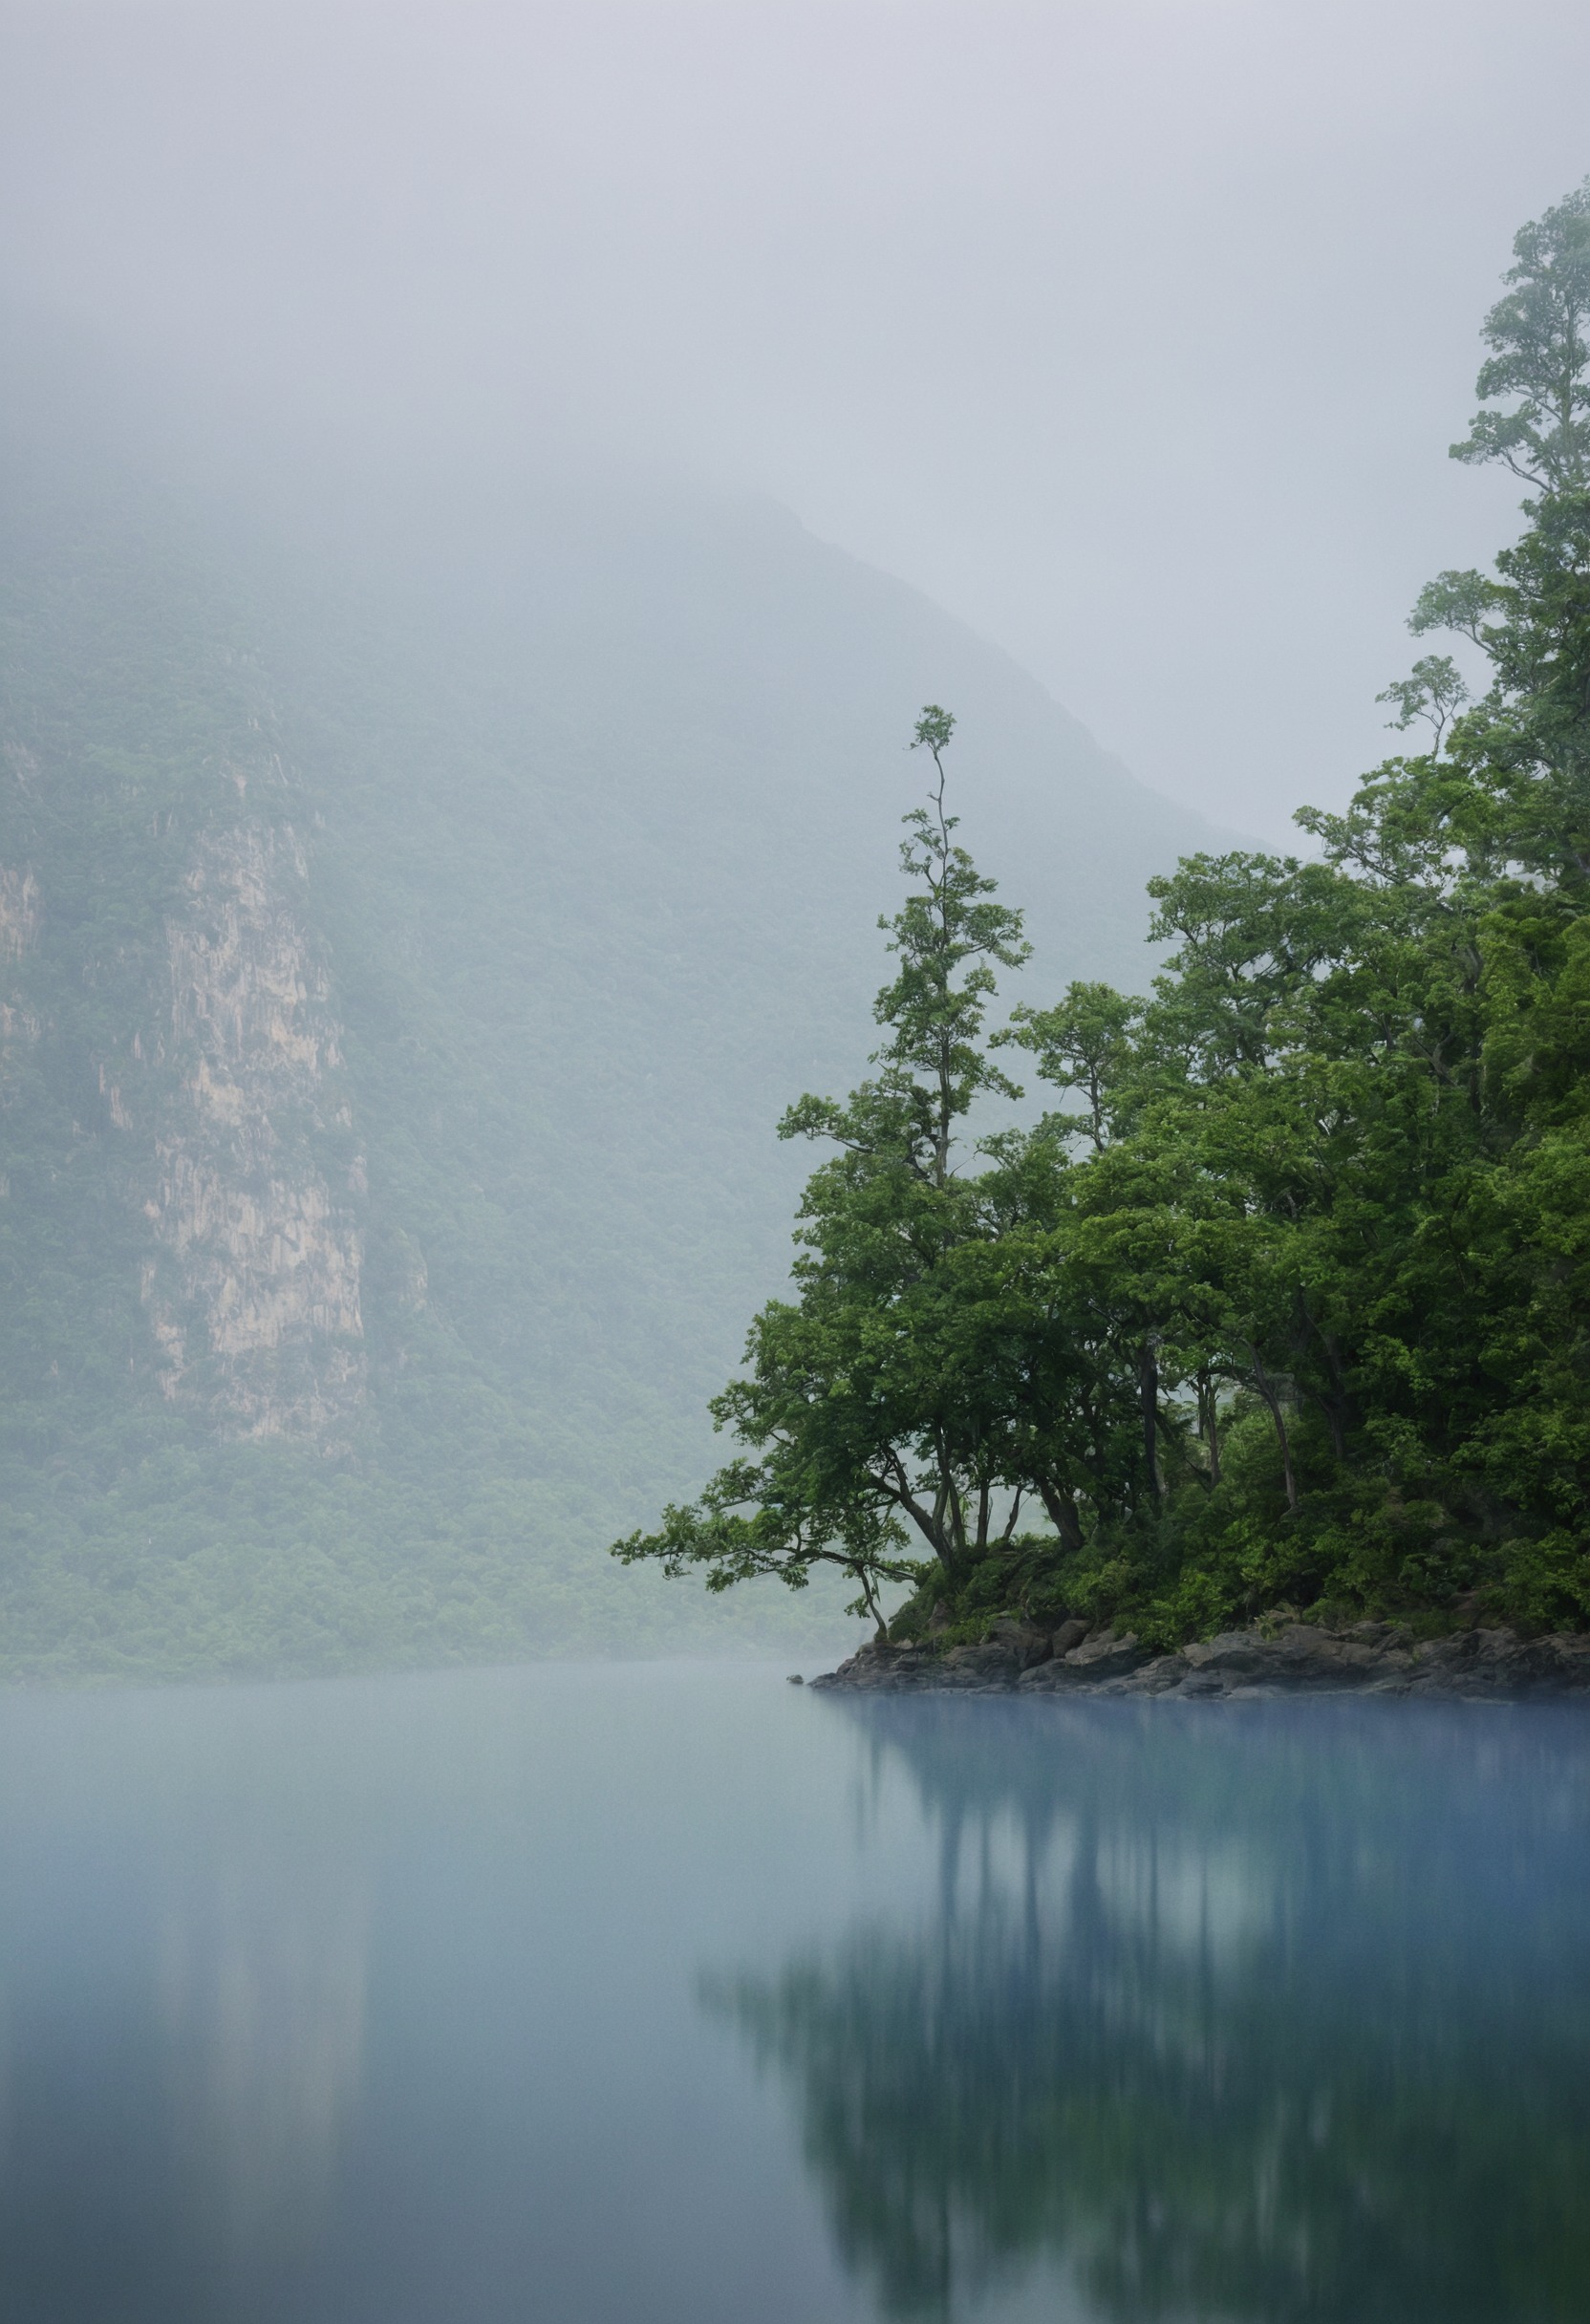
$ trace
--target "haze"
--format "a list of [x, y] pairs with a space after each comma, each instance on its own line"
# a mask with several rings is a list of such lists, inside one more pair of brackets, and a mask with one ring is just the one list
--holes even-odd
[[1590, 19], [1578, 5], [1260, 5], [1258, 0], [1113, 0], [1113, 5], [655, 4], [181, 6], [50, 4], [9, 11], [0, 101], [10, 302], [61, 319], [211, 449], [265, 441], [338, 463], [673, 468], [784, 502], [816, 532], [911, 580], [1019, 656], [1146, 782], [1233, 825], [1279, 838], [1300, 797], [1334, 803], [1384, 747], [1375, 693], [1411, 658], [1400, 625], [1418, 585], [1437, 567], [1487, 559], [1511, 530], [1511, 484], [1445, 461], [1471, 407], [1479, 322], [1517, 226], [1582, 177]]

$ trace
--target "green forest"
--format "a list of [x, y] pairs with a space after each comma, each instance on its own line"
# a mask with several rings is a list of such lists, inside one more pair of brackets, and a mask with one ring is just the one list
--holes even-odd
[[[866, 1039], [871, 921], [892, 892], [891, 836], [916, 783], [901, 734], [924, 694], [942, 687], [965, 711], [955, 779], [999, 871], [1034, 854], [1056, 869], [1030, 928], [1045, 989], [1081, 974], [1127, 979], [1142, 950], [1144, 881], [1210, 829], [1151, 801], [1021, 669], [915, 592], [818, 541], [782, 510], [639, 486], [507, 492], [347, 487], [311, 509], [295, 478], [219, 484], [156, 458], [105, 390], [35, 347], [33, 388], [0, 414], [0, 1674], [23, 1682], [302, 1673], [578, 1654], [763, 1651], [817, 1660], [851, 1635], [844, 1587], [712, 1601], [619, 1573], [605, 1548], [711, 1465], [704, 1401], [737, 1356], [745, 1314], [784, 1278], [799, 1159], [765, 1134], [791, 1084], [831, 1085]], [[338, 1264], [359, 1302], [315, 1317]]]
[[[1089, 980], [991, 1024], [997, 974], [1023, 962], [1022, 917], [978, 870], [945, 807], [954, 717], [930, 705], [913, 739], [932, 773], [929, 804], [907, 818], [905, 903], [885, 925], [895, 972], [877, 998], [874, 1068], [846, 1101], [802, 1097], [780, 1132], [832, 1148], [805, 1189], [792, 1291], [756, 1315], [744, 1367], [711, 1409], [739, 1450], [699, 1496], [613, 1552], [720, 1588], [766, 1573], [795, 1586], [836, 1564], [892, 1637], [977, 1635], [999, 1611], [1110, 1618], [1163, 1646], [1278, 1608], [1355, 1611], [1439, 1628], [1468, 1619], [1579, 1628], [1590, 1613], [1590, 183], [1517, 235], [1505, 295], [1485, 319], [1479, 413], [1452, 458], [1504, 465], [1526, 486], [1521, 534], [1487, 573], [1447, 570], [1422, 592], [1408, 627], [1457, 654], [1428, 651], [1384, 697], [1407, 746], [1364, 777], [1345, 812], [1299, 811], [1309, 853], [1195, 852], [1150, 888], [1166, 964], [1142, 998]], [[1017, 1111], [1019, 1067], [1042, 1083], [1053, 1108], [1036, 1123]]]

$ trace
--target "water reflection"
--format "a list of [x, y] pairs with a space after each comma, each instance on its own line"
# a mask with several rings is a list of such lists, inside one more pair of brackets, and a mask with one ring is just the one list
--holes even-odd
[[904, 2317], [971, 2316], [1000, 2283], [1036, 2270], [1098, 2319], [1229, 2318], [1262, 2324], [1515, 2324], [1590, 2313], [1590, 1731], [1573, 1715], [1329, 1705], [1233, 1709], [884, 1702], [832, 1704], [864, 1736], [875, 1784], [907, 1768], [935, 1832], [940, 1874], [933, 1910], [903, 1925], [873, 1921], [766, 1975], [761, 1969], [710, 1982], [706, 1994], [788, 2088], [840, 2251], [887, 2313]]
[[158, 1942], [160, 2008], [169, 2101], [163, 2113], [177, 2134], [179, 2168], [222, 2247], [243, 2262], [305, 2244], [326, 2213], [341, 2142], [358, 2098], [365, 2020], [369, 1906], [367, 1884], [355, 1868], [333, 1861], [287, 1868], [253, 1856], [224, 1867], [213, 1884], [177, 1904], [168, 1894], [162, 1904]]
[[256, 1837], [248, 1846], [219, 1840], [199, 1862], [94, 1851], [75, 1876], [37, 1881], [8, 1896], [5, 1931], [13, 1969], [0, 1997], [7, 2068], [0, 2105], [0, 2277], [19, 2314], [205, 2319], [271, 2310], [268, 2283], [312, 2248], [335, 2200], [339, 2156], [359, 2101], [364, 2031], [369, 1884], [360, 1869], [325, 1851], [263, 1847]]
[[[874, 2324], [879, 2313], [997, 2324], [1161, 2317], [1285, 2324], [1524, 2324], [1590, 2314], [1590, 1721], [1537, 1712], [1335, 1706], [843, 1704], [784, 1688], [781, 1673], [608, 1669], [90, 1699], [0, 1699], [0, 2317], [14, 2324]], [[729, 1968], [704, 2018], [695, 1984], [703, 1961]]]

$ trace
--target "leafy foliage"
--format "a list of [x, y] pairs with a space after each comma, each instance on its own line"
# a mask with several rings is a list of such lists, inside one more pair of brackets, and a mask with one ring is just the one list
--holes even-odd
[[[1423, 595], [1410, 626], [1456, 628], [1489, 656], [1492, 684], [1472, 704], [1450, 659], [1429, 656], [1385, 698], [1431, 724], [1431, 748], [1375, 769], [1343, 815], [1301, 811], [1319, 858], [1197, 854], [1150, 885], [1156, 936], [1174, 949], [1145, 1001], [1077, 983], [1053, 1009], [1019, 1008], [1004, 1032], [1067, 1103], [1034, 1130], [984, 1133], [964, 1174], [952, 1156], [971, 1106], [1018, 1094], [988, 1060], [981, 1026], [995, 964], [1021, 960], [1020, 925], [948, 835], [941, 758], [954, 722], [931, 707], [916, 729], [938, 773], [934, 807], [908, 818], [905, 872], [921, 884], [891, 925], [902, 971], [878, 999], [882, 1071], [843, 1105], [803, 1098], [784, 1127], [840, 1146], [806, 1189], [795, 1302], [766, 1307], [752, 1329], [749, 1371], [713, 1408], [760, 1461], [730, 1464], [700, 1503], [617, 1552], [736, 1579], [731, 1549], [749, 1526], [784, 1580], [800, 1584], [817, 1553], [843, 1556], [870, 1607], [913, 1537], [916, 1591], [896, 1627], [1015, 1607], [1111, 1613], [1163, 1643], [1281, 1601], [1447, 1617], [1463, 1606], [1544, 1625], [1590, 1619], [1590, 185], [1518, 236], [1510, 294], [1489, 316], [1482, 398], [1515, 397], [1512, 411], [1483, 413], [1456, 457], [1502, 459], [1534, 485], [1523, 534], [1489, 577], [1447, 573]], [[1036, 1502], [1051, 1529], [1018, 1530]]]
[[714, 1418], [760, 1456], [725, 1467], [695, 1508], [669, 1507], [659, 1533], [630, 1535], [614, 1553], [626, 1563], [660, 1559], [670, 1576], [699, 1563], [713, 1588], [762, 1571], [803, 1588], [815, 1564], [835, 1562], [858, 1583], [859, 1603], [882, 1628], [878, 1585], [913, 1576], [901, 1555], [910, 1525], [953, 1573], [985, 1553], [1000, 1465], [998, 1415], [971, 1407], [962, 1393], [966, 1340], [979, 1325], [962, 1289], [991, 1225], [980, 1186], [958, 1178], [953, 1165], [956, 1127], [979, 1098], [1021, 1094], [990, 1059], [980, 1031], [997, 962], [1014, 968], [1027, 957], [1019, 915], [990, 900], [993, 887], [951, 836], [957, 821], [944, 812], [944, 758], [955, 721], [932, 705], [919, 720], [913, 745], [929, 750], [936, 772], [933, 807], [911, 812], [900, 857], [907, 876], [923, 882], [887, 927], [900, 970], [877, 997], [873, 1015], [891, 1037], [870, 1061], [881, 1069], [843, 1105], [807, 1095], [787, 1111], [781, 1135], [830, 1138], [842, 1151], [809, 1181], [802, 1212], [796, 1302], [772, 1302], [754, 1323], [747, 1353], [751, 1372], [713, 1402]]

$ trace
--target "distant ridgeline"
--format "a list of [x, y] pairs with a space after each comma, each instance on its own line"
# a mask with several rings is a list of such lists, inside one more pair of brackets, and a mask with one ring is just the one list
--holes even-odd
[[1018, 669], [910, 592], [815, 542], [776, 510], [654, 496], [527, 501], [513, 516], [361, 514], [270, 534], [55, 429], [21, 427], [5, 448], [0, 561], [0, 1668], [16, 1674], [261, 1670], [836, 1636], [836, 1597], [709, 1607], [614, 1574], [602, 1545], [699, 1473], [711, 1446], [700, 1405], [739, 1353], [744, 1314], [784, 1278], [796, 1169], [769, 1130], [798, 1089], [833, 1081], [865, 1040], [869, 964], [913, 771], [899, 745], [924, 695], [950, 690], [962, 712], [963, 800], [996, 866], [1037, 868], [1046, 902], [1034, 923], [1046, 984], [1079, 973], [1138, 976], [1146, 879], [1203, 834], [1142, 792]]
[[[1022, 922], [954, 839], [943, 786], [953, 719], [931, 704], [917, 722], [932, 805], [912, 817], [873, 1074], [844, 1102], [804, 1097], [783, 1127], [835, 1149], [806, 1188], [793, 1297], [766, 1304], [752, 1324], [746, 1370], [714, 1405], [741, 1450], [699, 1497], [615, 1545], [623, 1560], [730, 1582], [839, 1567], [883, 1629], [885, 1583], [914, 1585], [892, 1635], [975, 1638], [999, 1613], [1111, 1623], [1160, 1647], [1271, 1610], [1582, 1628], [1590, 1620], [1590, 183], [1517, 237], [1509, 293], [1487, 318], [1481, 412], [1455, 457], [1505, 463], [1530, 488], [1523, 534], [1490, 575], [1449, 570], [1423, 592], [1409, 627], [1466, 638], [1493, 680], [1475, 701], [1450, 656], [1429, 654], [1386, 694], [1404, 731], [1425, 721], [1429, 746], [1378, 767], [1341, 816], [1302, 810], [1318, 859], [1199, 852], [1150, 884], [1168, 962], [1141, 1001], [1090, 978], [989, 1037], [984, 1020], [997, 971], [1023, 962]], [[999, 1067], [1007, 1043], [1064, 1102], [1041, 1127], [990, 1131], [989, 1107], [1017, 1095]], [[966, 1116], [983, 1132], [966, 1162]]]

